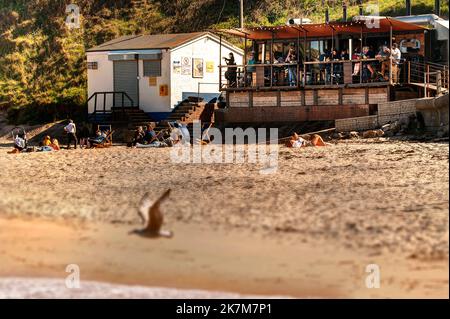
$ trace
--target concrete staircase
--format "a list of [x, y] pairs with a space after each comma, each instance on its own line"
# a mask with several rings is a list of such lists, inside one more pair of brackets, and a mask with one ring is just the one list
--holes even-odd
[[[179, 104], [165, 120], [160, 122], [155, 129], [157, 131], [168, 127], [167, 122], [175, 122], [177, 121], [181, 123], [185, 124], [189, 127], [192, 126], [193, 121], [200, 120], [204, 121], [203, 116], [208, 105], [210, 105], [202, 101], [198, 102], [186, 100]], [[211, 119], [208, 120], [211, 121]]]
[[121, 122], [128, 123], [128, 127], [133, 129], [138, 126], [142, 126], [146, 125], [153, 120], [142, 110], [138, 108], [123, 108], [118, 107], [118, 108], [112, 107], [112, 122]]
[[[200, 120], [203, 126], [206, 126], [213, 122], [213, 117], [214, 111], [217, 107], [217, 104], [213, 103], [206, 103], [202, 101], [197, 101], [194, 99], [187, 99], [180, 103], [165, 120], [159, 122], [154, 128], [156, 132], [169, 128], [168, 122], [177, 122], [187, 125], [187, 126], [192, 138], [193, 134], [193, 122], [196, 120]], [[119, 109], [117, 111], [117, 116], [126, 116], [128, 120], [128, 127], [126, 132], [124, 132], [124, 142], [130, 142], [135, 130], [139, 126], [143, 126], [153, 122], [155, 122], [146, 115], [143, 111], [138, 109], [126, 110], [126, 115], [123, 115], [123, 110]]]

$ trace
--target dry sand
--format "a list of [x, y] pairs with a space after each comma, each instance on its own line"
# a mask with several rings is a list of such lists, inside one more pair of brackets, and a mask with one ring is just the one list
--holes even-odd
[[[2, 262], [1, 276], [22, 276], [57, 277], [64, 276], [64, 264], [79, 263], [86, 279], [128, 284], [225, 291], [248, 294], [284, 295], [303, 297], [448, 297], [448, 176], [449, 143], [421, 143], [378, 140], [343, 142], [328, 148], [280, 149], [278, 167], [276, 174], [260, 175], [260, 166], [252, 164], [175, 164], [170, 161], [169, 149], [128, 149], [123, 147], [95, 150], [84, 150], [8, 155], [6, 147], [0, 147], [0, 235]], [[148, 191], [156, 196], [169, 187], [173, 190], [171, 200], [163, 207], [167, 214], [167, 226], [176, 232], [172, 240], [146, 240], [126, 234], [140, 223], [135, 209], [141, 196]], [[366, 266], [369, 262], [380, 265], [382, 276], [381, 289], [367, 289], [364, 284]]]

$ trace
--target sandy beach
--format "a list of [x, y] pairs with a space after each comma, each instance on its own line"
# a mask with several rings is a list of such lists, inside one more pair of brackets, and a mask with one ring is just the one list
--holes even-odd
[[[64, 278], [66, 264], [80, 264], [82, 280], [141, 286], [219, 291], [249, 295], [286, 296], [308, 298], [323, 297], [342, 298], [429, 297], [448, 298], [448, 212], [449, 178], [448, 169], [449, 143], [423, 143], [382, 139], [342, 141], [331, 147], [291, 149], [280, 146], [277, 172], [273, 174], [260, 174], [260, 166], [253, 164], [178, 164], [170, 162], [169, 149], [131, 149], [121, 146], [104, 149], [9, 155], [7, 146], [0, 147], [0, 227], [1, 277], [25, 277]], [[146, 191], [156, 197], [168, 188], [172, 189], [171, 200], [164, 204], [167, 228], [176, 232], [173, 239], [144, 239], [127, 233], [141, 224], [136, 211], [139, 200]], [[366, 264], [379, 264], [381, 271], [381, 289], [369, 289], [365, 286]]]

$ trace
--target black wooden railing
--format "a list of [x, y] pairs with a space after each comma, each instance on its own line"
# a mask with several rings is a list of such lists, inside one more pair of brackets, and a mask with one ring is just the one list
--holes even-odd
[[[94, 100], [94, 110], [92, 114], [103, 113], [103, 114], [110, 113], [115, 109], [118, 108], [125, 112], [125, 108], [137, 108], [132, 99], [126, 92], [118, 91], [111, 91], [107, 92], [96, 92], [91, 95], [87, 101], [88, 105], [91, 100]], [[108, 95], [112, 95], [112, 104], [107, 108]], [[100, 105], [103, 107], [99, 107], [100, 100], [104, 102]]]

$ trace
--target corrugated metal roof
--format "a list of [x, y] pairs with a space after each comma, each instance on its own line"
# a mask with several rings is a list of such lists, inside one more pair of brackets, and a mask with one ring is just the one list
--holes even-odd
[[209, 34], [208, 32], [195, 32], [193, 33], [167, 34], [149, 35], [145, 35], [123, 36], [87, 50], [87, 52], [103, 51], [124, 50], [153, 49], [170, 49], [175, 48], [194, 39], [201, 37], [201, 36]]

